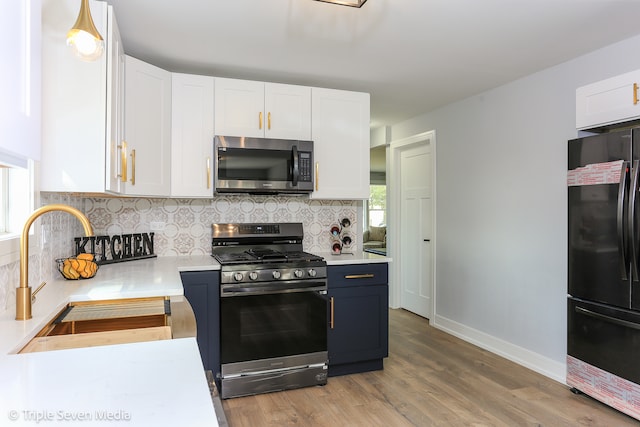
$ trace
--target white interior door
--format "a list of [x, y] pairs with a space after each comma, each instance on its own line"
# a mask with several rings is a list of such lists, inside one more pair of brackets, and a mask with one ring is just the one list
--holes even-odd
[[432, 312], [433, 265], [432, 242], [433, 223], [432, 158], [430, 139], [400, 149], [399, 155], [400, 177], [400, 256], [398, 260], [400, 264], [401, 307], [427, 318], [431, 318]]

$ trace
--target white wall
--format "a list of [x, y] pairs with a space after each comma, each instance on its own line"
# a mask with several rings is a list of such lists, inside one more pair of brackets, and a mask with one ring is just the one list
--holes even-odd
[[561, 381], [565, 379], [567, 238], [566, 217], [566, 141], [577, 136], [575, 128], [575, 90], [578, 86], [640, 68], [640, 55], [628, 55], [640, 47], [640, 37], [635, 37], [521, 79], [490, 91], [457, 102], [392, 127], [392, 140], [398, 140], [424, 131], [436, 130], [437, 175], [436, 309], [432, 324]]

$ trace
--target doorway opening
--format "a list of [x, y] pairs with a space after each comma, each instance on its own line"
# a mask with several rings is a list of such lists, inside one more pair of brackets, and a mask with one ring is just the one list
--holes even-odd
[[370, 195], [369, 199], [365, 201], [363, 212], [363, 251], [384, 255], [387, 255], [387, 194], [386, 171], [386, 155], [387, 147], [384, 145], [372, 148], [370, 152]]
[[390, 146], [389, 237], [390, 252], [393, 256], [394, 262], [390, 264], [392, 289], [390, 294], [391, 306], [404, 308], [426, 318], [432, 318], [435, 310], [435, 256], [436, 252], [435, 219], [435, 131], [430, 131], [392, 142]]

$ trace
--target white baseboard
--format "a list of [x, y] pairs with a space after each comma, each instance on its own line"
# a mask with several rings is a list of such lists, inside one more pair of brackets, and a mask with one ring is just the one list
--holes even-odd
[[438, 315], [435, 315], [430, 321], [430, 325], [470, 343], [514, 362], [561, 383], [566, 385], [566, 363], [561, 363], [553, 360], [531, 351], [472, 328]]

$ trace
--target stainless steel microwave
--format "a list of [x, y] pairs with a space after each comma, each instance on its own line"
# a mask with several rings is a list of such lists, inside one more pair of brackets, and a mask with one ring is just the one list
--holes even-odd
[[313, 141], [308, 141], [242, 137], [214, 136], [214, 184], [216, 193], [240, 193], [263, 194], [277, 193], [296, 194], [307, 194], [313, 192]]

